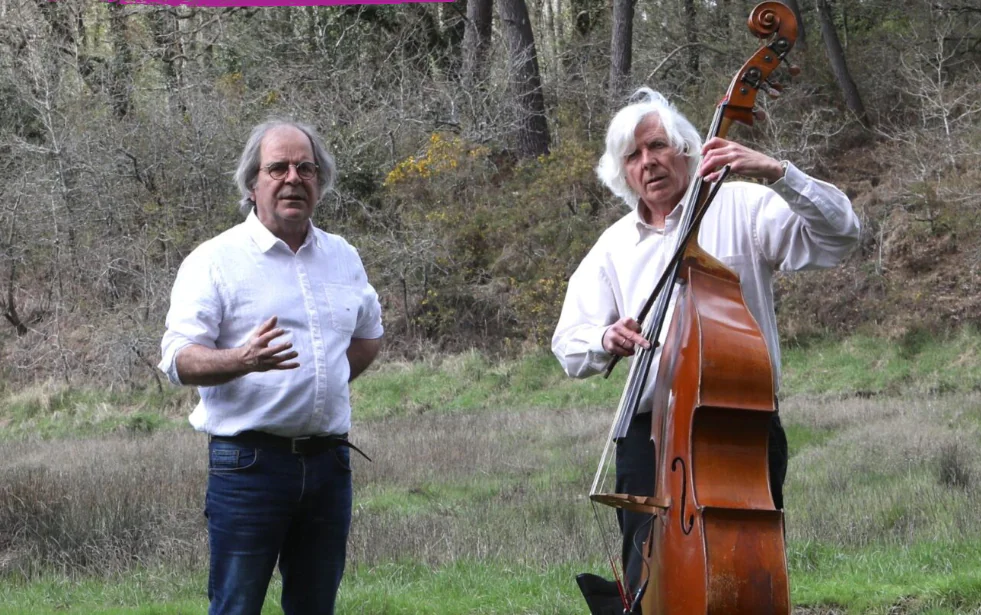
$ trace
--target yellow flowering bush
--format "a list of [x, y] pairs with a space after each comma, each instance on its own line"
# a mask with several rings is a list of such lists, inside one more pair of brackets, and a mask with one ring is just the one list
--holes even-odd
[[410, 156], [399, 163], [388, 174], [382, 184], [387, 188], [402, 182], [416, 178], [428, 179], [443, 172], [458, 168], [462, 158], [476, 159], [486, 156], [489, 151], [486, 147], [480, 146], [468, 147], [461, 138], [455, 136], [448, 138], [437, 132], [431, 135], [425, 153], [419, 156]]
[[458, 348], [503, 346], [519, 338], [547, 346], [563, 299], [568, 278], [601, 230], [622, 213], [605, 207], [604, 192], [594, 178], [595, 146], [574, 140], [557, 145], [549, 155], [522, 161], [451, 134], [433, 133], [422, 151], [400, 161], [384, 176], [386, 223], [397, 245], [382, 273], [391, 281], [379, 285], [393, 288], [390, 302], [405, 312], [395, 319], [408, 329], [408, 334]]

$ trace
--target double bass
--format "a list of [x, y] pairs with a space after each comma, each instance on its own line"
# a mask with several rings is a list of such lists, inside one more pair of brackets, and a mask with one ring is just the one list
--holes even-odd
[[[621, 591], [625, 612], [632, 612], [639, 605], [644, 615], [731, 615], [790, 614], [790, 601], [785, 549], [783, 512], [775, 507], [770, 488], [768, 461], [769, 424], [777, 410], [772, 365], [763, 334], [744, 301], [738, 276], [697, 245], [698, 226], [723, 178], [712, 185], [695, 176], [685, 195], [677, 250], [638, 319], [651, 348], [637, 348], [610, 437], [621, 434], [638, 409], [664, 323], [670, 322], [661, 353], [653, 399], [651, 437], [655, 444], [655, 481], [653, 497], [599, 492], [600, 477], [609, 448], [605, 451], [589, 498], [596, 502], [651, 515], [651, 529], [642, 551], [647, 573], [640, 587]], [[708, 137], [725, 137], [732, 123], [753, 124], [756, 93], [779, 89], [768, 80], [796, 42], [797, 24], [791, 9], [776, 1], [758, 4], [748, 19], [750, 30], [766, 42], [739, 70], [717, 108]], [[667, 319], [672, 293], [677, 293], [673, 314]]]

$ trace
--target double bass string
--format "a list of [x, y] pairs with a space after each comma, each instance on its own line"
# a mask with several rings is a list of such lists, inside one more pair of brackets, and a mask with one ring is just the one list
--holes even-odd
[[[676, 280], [682, 269], [688, 241], [697, 234], [703, 217], [728, 172], [727, 167], [717, 181], [710, 184], [694, 175], [681, 204], [683, 211], [678, 233], [677, 249], [638, 318], [641, 322], [641, 332], [651, 344], [650, 348], [636, 348], [616, 414], [592, 486], [590, 496], [598, 526], [604, 526], [596, 507], [599, 502], [648, 514], [651, 523], [655, 520], [659, 510], [669, 510], [670, 498], [659, 497], [647, 498], [625, 494], [599, 493], [599, 487], [607, 485], [613, 443], [623, 435], [638, 409], [650, 371], [659, 357], [659, 338], [670, 317], [667, 313], [676, 287]], [[784, 59], [796, 35], [796, 23], [786, 7], [776, 2], [765, 2], [755, 8], [749, 22], [751, 31], [760, 38], [769, 38], [771, 42], [759, 49], [737, 74], [726, 94], [717, 106], [708, 137], [725, 137], [728, 127], [735, 121], [751, 125], [754, 117], [752, 109], [757, 91], [765, 85], [767, 76]], [[648, 571], [626, 608], [632, 607], [643, 595], [655, 567], [645, 559], [641, 558]], [[655, 457], [652, 461], [657, 475], [658, 456], [664, 457], [665, 442], [655, 442]], [[617, 567], [608, 545], [604, 542], [615, 576]], [[620, 357], [616, 355], [607, 367], [607, 376]], [[663, 440], [664, 435], [651, 435]], [[693, 155], [700, 159], [700, 151]], [[668, 411], [672, 405], [669, 398]]]
[[[680, 229], [685, 229], [676, 242], [676, 252], [663, 273], [665, 277], [669, 275], [672, 281], [667, 287], [668, 291], [655, 291], [658, 296], [658, 308], [645, 318], [642, 314], [644, 336], [650, 341], [658, 338], [662, 329], [679, 267], [680, 258], [721, 185], [727, 177], [730, 169], [727, 165], [706, 199], [697, 207], [704, 183], [700, 178], [694, 177], [683, 200], [684, 214]], [[655, 341], [650, 348], [638, 348], [635, 360], [631, 362], [627, 385], [621, 396], [616, 417], [610, 429], [589, 495], [596, 495], [609, 479], [611, 454], [618, 432], [622, 435], [625, 421], [630, 421], [637, 410], [658, 345]], [[626, 585], [626, 577], [620, 574], [609, 543], [603, 536], [618, 536], [618, 530], [612, 528], [612, 522], [605, 523], [601, 520], [596, 501], [591, 501], [594, 516], [601, 533], [601, 539], [623, 600], [625, 608], [631, 609], [642, 593], [643, 586], [634, 594], [633, 589]], [[652, 513], [646, 523], [653, 523], [655, 517]], [[638, 371], [642, 372], [641, 378], [636, 375]]]
[[[663, 291], [658, 294], [658, 305], [652, 314], [641, 314], [643, 322], [642, 333], [653, 345], [649, 348], [638, 347], [635, 359], [631, 364], [626, 385], [622, 394], [615, 417], [607, 438], [590, 491], [590, 496], [600, 493], [601, 488], [606, 485], [610, 471], [610, 453], [616, 438], [622, 435], [637, 409], [649, 373], [644, 373], [642, 379], [635, 374], [639, 370], [649, 371], [658, 346], [654, 336], [659, 336], [665, 319], [671, 293]], [[678, 264], [687, 244], [693, 236], [710, 204], [730, 172], [730, 168], [726, 164], [718, 181], [712, 184], [712, 190], [700, 208], [693, 206], [691, 197], [688, 193], [683, 201], [685, 210], [681, 228], [686, 228], [685, 232], [679, 235], [674, 255], [663, 273], [664, 278], [671, 272], [671, 278], [675, 277]], [[697, 196], [703, 183], [697, 176], [689, 186], [689, 194], [698, 185]], [[713, 125], [719, 123], [717, 117]], [[674, 283], [667, 287], [673, 289]], [[694, 199], [695, 205], [699, 201]]]

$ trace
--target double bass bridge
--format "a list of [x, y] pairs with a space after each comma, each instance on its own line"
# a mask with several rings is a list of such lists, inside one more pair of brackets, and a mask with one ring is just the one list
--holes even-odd
[[644, 514], [656, 515], [660, 512], [665, 512], [670, 508], [671, 504], [670, 498], [661, 498], [650, 496], [639, 496], [627, 494], [615, 493], [596, 493], [589, 496], [592, 501], [616, 508], [620, 508], [629, 511]]

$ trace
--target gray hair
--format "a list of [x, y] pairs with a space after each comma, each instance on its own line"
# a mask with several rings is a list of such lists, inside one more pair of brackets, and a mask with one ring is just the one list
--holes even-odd
[[602, 156], [596, 169], [599, 179], [616, 195], [635, 208], [640, 198], [629, 186], [626, 180], [625, 159], [636, 147], [634, 134], [637, 127], [648, 115], [656, 115], [667, 136], [670, 145], [677, 151], [688, 157], [688, 181], [694, 177], [699, 163], [702, 140], [697, 130], [663, 95], [643, 86], [631, 98], [633, 102], [619, 111], [610, 122], [606, 138], [606, 151]]
[[242, 153], [234, 178], [242, 197], [239, 203], [239, 210], [246, 217], [256, 204], [249, 194], [254, 187], [260, 168], [262, 140], [270, 130], [283, 127], [297, 128], [309, 138], [318, 170], [320, 199], [330, 190], [336, 177], [336, 166], [333, 158], [327, 151], [321, 138], [312, 126], [287, 120], [270, 120], [253, 128]]

